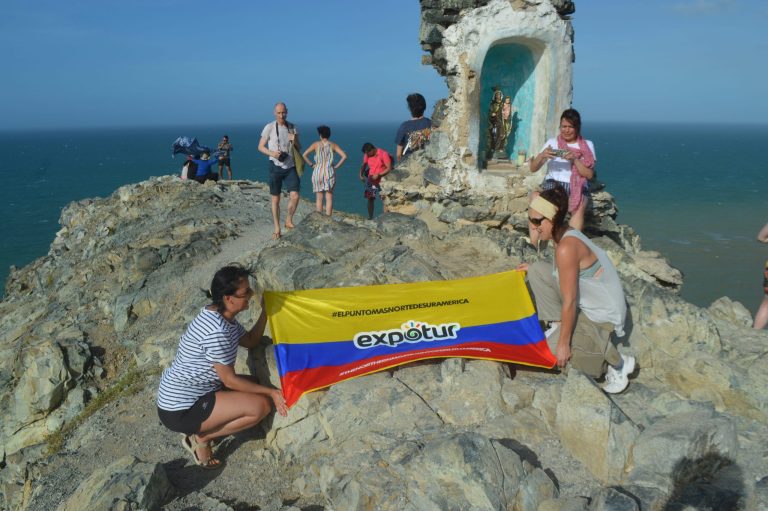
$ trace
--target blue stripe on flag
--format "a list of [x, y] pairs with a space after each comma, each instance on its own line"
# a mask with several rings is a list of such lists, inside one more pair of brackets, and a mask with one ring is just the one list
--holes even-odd
[[537, 315], [533, 315], [519, 320], [486, 325], [473, 326], [461, 328], [456, 339], [447, 339], [434, 341], [424, 340], [416, 343], [402, 342], [393, 347], [386, 345], [380, 345], [365, 349], [356, 348], [352, 340], [331, 342], [290, 344], [282, 341], [275, 345], [275, 352], [281, 377], [288, 372], [327, 366], [335, 366], [379, 356], [438, 347], [453, 346], [469, 342], [489, 342], [512, 345], [523, 345], [537, 343], [543, 339]]

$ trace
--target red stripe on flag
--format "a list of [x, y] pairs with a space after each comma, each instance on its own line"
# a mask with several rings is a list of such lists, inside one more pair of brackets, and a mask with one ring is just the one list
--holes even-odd
[[521, 345], [513, 345], [485, 342], [481, 341], [446, 347], [417, 349], [403, 353], [396, 353], [374, 357], [337, 366], [327, 366], [286, 373], [281, 379], [283, 394], [289, 407], [299, 400], [303, 394], [326, 387], [345, 380], [415, 361], [433, 358], [449, 358], [456, 357], [494, 360], [548, 368], [554, 367], [556, 361], [544, 339], [536, 343]]

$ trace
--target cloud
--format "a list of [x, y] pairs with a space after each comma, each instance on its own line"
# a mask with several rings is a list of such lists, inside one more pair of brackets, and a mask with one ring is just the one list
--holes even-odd
[[670, 6], [672, 10], [685, 15], [710, 15], [724, 12], [739, 8], [740, 4], [739, 0], [686, 0], [676, 2]]

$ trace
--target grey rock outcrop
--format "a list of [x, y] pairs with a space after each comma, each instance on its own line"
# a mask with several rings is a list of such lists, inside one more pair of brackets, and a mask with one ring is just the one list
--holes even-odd
[[168, 499], [173, 491], [162, 465], [142, 462], [134, 457], [126, 457], [117, 460], [109, 465], [95, 471], [81, 483], [72, 495], [58, 507], [58, 511], [80, 511], [86, 509], [94, 511], [121, 511], [158, 510]]
[[631, 460], [631, 449], [641, 431], [622, 410], [586, 376], [572, 370], [570, 372], [557, 409], [556, 427], [562, 445], [578, 459], [601, 481], [608, 484], [619, 484], [624, 478], [625, 472]]
[[[672, 288], [634, 262], [641, 245], [628, 229], [593, 232], [614, 260], [624, 281], [632, 319], [620, 349], [637, 355], [640, 369], [628, 392], [610, 399], [582, 375], [530, 371], [493, 362], [455, 359], [422, 363], [350, 380], [302, 397], [286, 418], [272, 417], [255, 449], [244, 443], [227, 460], [226, 484], [214, 496], [194, 488], [167, 505], [176, 510], [193, 502], [256, 502], [279, 509], [293, 502], [339, 509], [362, 509], [374, 504], [383, 509], [444, 509], [451, 506], [484, 509], [581, 509], [615, 505], [649, 507], [687, 500], [695, 487], [725, 502], [737, 501], [754, 510], [765, 494], [759, 483], [768, 473], [761, 446], [766, 434], [765, 369], [761, 348], [765, 334], [748, 330], [731, 305], [707, 311], [683, 302]], [[46, 433], [71, 420], [104, 383], [122, 375], [131, 360], [140, 368], [163, 366], [172, 359], [179, 333], [200, 306], [203, 294], [196, 294], [217, 267], [236, 260], [254, 269], [262, 286], [282, 290], [459, 278], [506, 270], [520, 262], [548, 256], [529, 247], [516, 219], [520, 214], [507, 199], [460, 194], [444, 195], [439, 205], [483, 213], [472, 220], [443, 222], [428, 208], [411, 216], [389, 212], [372, 223], [355, 217], [310, 214], [278, 242], [269, 241], [268, 195], [261, 185], [239, 184], [192, 186], [165, 178], [123, 188], [109, 198], [78, 203], [63, 215], [65, 226], [51, 254], [12, 275], [4, 302], [4, 354], [2, 398], [12, 412], [3, 423], [6, 466], [0, 472], [5, 507], [50, 508], [49, 487], [59, 481], [70, 457], [78, 460], [77, 485], [93, 475], [89, 467], [126, 456], [136, 441], [110, 441], [108, 453], [99, 447], [105, 434], [161, 440], [166, 433], [154, 420], [134, 420], [132, 412], [152, 417], [154, 381], [141, 393], [118, 406], [104, 408], [91, 420], [103, 425], [75, 430], [66, 444], [67, 457], [50, 459], [37, 447]], [[279, 385], [273, 352], [266, 337], [262, 346], [241, 358], [237, 368], [254, 372], [261, 381]], [[176, 439], [140, 453], [151, 464], [165, 462], [180, 452]], [[166, 204], [167, 213], [137, 218], [124, 202]], [[498, 200], [507, 205], [506, 229], [483, 224], [500, 210]], [[111, 218], [110, 235], [92, 238], [77, 232], [97, 233], [102, 218]], [[716, 486], [690, 475], [691, 467], [706, 467]], [[170, 479], [179, 485], [182, 464], [165, 464]], [[253, 462], [265, 468], [257, 484], [247, 478]], [[132, 296], [130, 309], [115, 307], [119, 296]], [[63, 490], [54, 507], [71, 498], [74, 487]], [[117, 332], [115, 315], [127, 310], [127, 320]], [[247, 325], [259, 311], [252, 310], [241, 319]], [[206, 210], [206, 221], [198, 221], [194, 211]], [[95, 264], [80, 264], [86, 251]]]

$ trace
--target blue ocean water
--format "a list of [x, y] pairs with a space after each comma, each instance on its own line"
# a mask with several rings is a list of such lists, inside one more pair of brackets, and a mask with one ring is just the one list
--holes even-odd
[[[583, 126], [584, 135], [596, 143], [598, 177], [618, 200], [619, 222], [631, 225], [642, 237], [644, 250], [658, 250], [685, 273], [683, 297], [703, 307], [724, 294], [742, 302], [753, 312], [762, 297], [762, 267], [768, 256], [768, 247], [755, 241], [755, 234], [768, 219], [768, 209], [762, 194], [766, 163], [757, 156], [768, 133], [768, 126], [636, 124], [597, 123]], [[45, 254], [58, 228], [61, 209], [70, 201], [91, 197], [106, 197], [121, 185], [179, 171], [183, 158], [170, 158], [170, 143], [180, 135], [196, 136], [202, 144], [215, 145], [225, 132], [234, 146], [232, 161], [235, 177], [267, 181], [267, 159], [256, 150], [263, 124], [236, 126], [199, 126], [8, 132], [0, 132], [0, 174], [4, 184], [0, 192], [0, 281], [4, 282], [10, 265], [22, 266]], [[348, 152], [349, 161], [339, 170], [334, 208], [364, 216], [366, 207], [357, 173], [362, 160], [361, 146], [366, 140], [393, 152], [396, 123], [332, 124], [332, 139]], [[292, 118], [301, 130], [304, 147], [316, 139], [314, 123]], [[311, 186], [305, 179], [302, 195], [312, 200]]]

